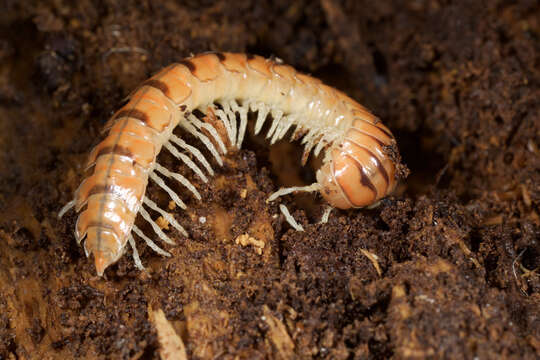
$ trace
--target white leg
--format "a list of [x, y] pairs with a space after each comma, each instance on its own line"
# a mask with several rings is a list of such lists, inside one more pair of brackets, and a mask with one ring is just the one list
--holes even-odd
[[173, 134], [171, 134], [169, 141], [174, 144], [187, 151], [192, 153], [194, 157], [200, 161], [201, 163], [206, 169], [211, 176], [213, 176], [214, 172], [212, 168], [202, 153], [196, 148], [195, 147], [188, 144], [180, 138]]
[[300, 135], [303, 131], [303, 127], [299, 125], [296, 125], [295, 131], [292, 134], [289, 140], [290, 142], [295, 141], [300, 139], [304, 137], [304, 135], [300, 136]]
[[366, 207], [368, 209], [373, 209], [378, 207], [379, 205], [380, 207], [381, 201], [378, 201]]
[[267, 203], [273, 201], [279, 197], [295, 192], [315, 192], [320, 190], [320, 184], [318, 183], [313, 183], [313, 184], [306, 186], [300, 186], [294, 187], [282, 188], [270, 195], [268, 199], [266, 201]]
[[262, 103], [258, 103], [256, 107], [256, 109], [258, 112], [258, 114], [255, 126], [255, 136], [259, 133], [262, 128], [270, 110], [270, 109], [266, 104]]
[[58, 219], [61, 219], [65, 213], [75, 206], [76, 202], [76, 200], [72, 200], [62, 207], [63, 208], [59, 211], [58, 215]]
[[173, 178], [183, 185], [192, 192], [195, 197], [199, 200], [201, 200], [201, 196], [197, 190], [185, 177], [178, 173], [169, 171], [169, 170], [162, 166], [158, 163], [155, 163], [155, 170], [156, 170], [165, 176], [169, 178]]
[[182, 161], [200, 177], [202, 181], [206, 183], [208, 180], [207, 178], [201, 170], [189, 157], [184, 154], [180, 152], [169, 142], [168, 142], [164, 144], [164, 146], [171, 154]]
[[233, 132], [233, 138], [234, 140], [233, 145], [235, 146], [237, 145], [238, 137], [238, 127], [237, 120], [235, 112], [231, 109], [230, 105], [228, 102], [224, 102], [224, 107], [225, 105], [226, 112], [229, 117], [231, 125]]
[[315, 146], [314, 153], [315, 156], [318, 156], [320, 152], [324, 147], [327, 143], [326, 140], [326, 135], [324, 135], [317, 141], [317, 145]]
[[149, 247], [157, 253], [161, 255], [166, 257], [170, 257], [172, 255], [166, 251], [162, 249], [154, 242], [143, 233], [139, 228], [134, 225], [132, 229], [135, 234], [136, 234], [144, 240]]
[[316, 143], [316, 139], [313, 139], [304, 145], [304, 149], [301, 161], [302, 166], [304, 166], [306, 164], [310, 154], [311, 154], [311, 152]]
[[247, 104], [243, 104], [242, 106], [238, 106], [238, 105], [235, 100], [231, 100], [231, 104], [230, 104], [233, 111], [238, 112], [240, 116], [240, 125], [237, 142], [236, 142], [238, 150], [239, 149], [240, 149], [244, 138], [247, 127], [247, 123], [248, 121], [247, 116], [249, 108], [249, 103]]
[[281, 211], [285, 217], [286, 221], [296, 230], [299, 231], [304, 231], [303, 227], [299, 224], [296, 221], [289, 212], [286, 206], [282, 204], [279, 205]]
[[159, 237], [162, 240], [168, 244], [173, 245], [175, 245], [175, 242], [170, 239], [167, 235], [165, 235], [158, 225], [152, 220], [149, 214], [144, 208], [142, 205], [139, 209], [139, 212], [144, 219], [151, 225], [154, 231]]
[[309, 130], [303, 137], [301, 143], [303, 145], [304, 145], [310, 142], [315, 137], [316, 133], [316, 131], [314, 130]]
[[227, 154], [227, 150], [226, 147], [217, 131], [211, 124], [203, 122], [196, 117], [195, 115], [191, 114], [190, 114], [188, 118], [188, 119], [193, 125], [199, 129], [203, 129], [207, 130], [214, 139], [218, 145], [221, 149], [223, 154]]
[[132, 254], [135, 265], [135, 267], [139, 270], [143, 271], [145, 270], [144, 266], [143, 266], [138, 253], [135, 242], [131, 234], [130, 234], [128, 238], [128, 241], [132, 249]]
[[230, 136], [231, 146], [236, 146], [237, 140], [237, 132], [238, 132], [236, 115], [235, 114], [233, 110], [232, 112], [229, 102], [225, 101], [220, 102], [221, 106], [222, 106], [230, 124], [231, 132]]
[[186, 231], [175, 219], [172, 215], [166, 212], [157, 206], [158, 205], [144, 195], [143, 199], [143, 203], [147, 205], [148, 207], [157, 212], [168, 222], [175, 228], [185, 236], [187, 237], [188, 235]]
[[275, 131], [283, 117], [283, 111], [278, 109], [272, 109], [271, 113], [273, 120], [272, 124], [266, 136], [267, 139], [270, 138]]
[[230, 122], [227, 113], [223, 110], [215, 108], [214, 111], [215, 114], [223, 123], [227, 132], [227, 136], [232, 145], [234, 145], [234, 139], [235, 141], [234, 134], [233, 136], [234, 131]]
[[319, 130], [311, 130], [304, 136], [301, 143], [304, 147], [304, 151], [302, 157], [302, 165], [306, 164], [312, 149], [318, 143], [317, 139], [320, 135], [318, 131]]
[[171, 198], [176, 204], [178, 206], [183, 209], [186, 209], [187, 207], [184, 203], [175, 192], [164, 183], [163, 179], [162, 179], [154, 172], [150, 172], [149, 177], [159, 186], [166, 191]]
[[324, 224], [328, 222], [329, 216], [331, 212], [333, 209], [333, 207], [329, 206], [327, 206], [322, 216], [320, 222], [319, 220], [319, 224]]
[[290, 115], [284, 118], [284, 119], [278, 128], [275, 132], [274, 135], [271, 140], [271, 144], [273, 144], [277, 141], [284, 137], [284, 136], [292, 125], [293, 125], [293, 117], [294, 116]]
[[187, 131], [196, 137], [200, 139], [200, 140], [207, 148], [214, 157], [220, 166], [223, 166], [223, 162], [218, 152], [213, 144], [208, 138], [208, 137], [197, 130], [190, 122], [186, 120], [187, 121], [181, 121], [180, 125]]

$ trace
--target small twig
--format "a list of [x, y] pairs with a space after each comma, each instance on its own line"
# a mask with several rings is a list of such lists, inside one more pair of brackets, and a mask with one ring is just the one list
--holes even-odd
[[378, 262], [378, 256], [364, 249], [360, 249], [360, 250], [364, 256], [366, 256], [372, 263], [380, 278], [381, 275], [382, 277], [382, 272], [380, 266]]
[[527, 248], [523, 249], [513, 261], [512, 264], [512, 268], [513, 274], [520, 290], [525, 296], [528, 296], [528, 294], [524, 291], [519, 282], [515, 266], [526, 250], [526, 249]]

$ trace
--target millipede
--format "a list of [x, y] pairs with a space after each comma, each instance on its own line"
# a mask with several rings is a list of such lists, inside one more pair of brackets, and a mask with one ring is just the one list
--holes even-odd
[[[151, 217], [147, 209], [157, 212], [185, 237], [188, 233], [177, 220], [144, 194], [150, 179], [167, 193], [177, 206], [184, 210], [188, 207], [166, 181], [176, 181], [200, 201], [202, 196], [185, 175], [168, 170], [157, 162], [157, 157], [163, 147], [191, 170], [193, 174], [206, 183], [214, 173], [213, 162], [221, 166], [228, 150], [241, 148], [249, 119], [254, 119], [254, 134], [260, 133], [266, 123], [266, 137], [271, 145], [287, 136], [300, 142], [303, 148], [302, 166], [311, 154], [322, 157], [322, 164], [316, 172], [316, 182], [307, 186], [282, 188], [271, 195], [267, 201], [295, 192], [319, 192], [332, 208], [346, 209], [370, 206], [392, 193], [404, 173], [395, 139], [390, 130], [365, 108], [342, 92], [324, 84], [321, 80], [301, 73], [279, 60], [246, 54], [213, 52], [190, 57], [168, 66], [144, 82], [129, 96], [126, 104], [111, 117], [104, 129], [106, 136], [90, 153], [86, 168], [89, 175], [82, 181], [74, 196], [59, 212], [60, 218], [72, 207], [79, 214], [75, 227], [75, 237], [79, 245], [83, 239], [86, 256], [93, 254], [97, 273], [101, 277], [106, 268], [121, 258], [129, 242], [137, 268], [143, 269], [133, 235], [137, 235], [156, 252], [165, 256], [171, 256], [134, 224], [138, 213], [148, 222], [159, 239], [168, 244], [175, 244]], [[201, 144], [199, 148], [173, 132], [177, 127]], [[284, 206], [279, 207], [289, 223], [297, 230], [302, 230]], [[196, 116], [197, 111], [205, 116]]]

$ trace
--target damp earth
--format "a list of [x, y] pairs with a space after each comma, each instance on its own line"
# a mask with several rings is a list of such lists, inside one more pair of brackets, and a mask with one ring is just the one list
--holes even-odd
[[[491, 359], [495, 358], [538, 359], [540, 353], [540, 7], [537, 1], [444, 1], [268, 0], [140, 1], [113, 0], [72, 2], [65, 0], [23, 1], [3, 0], [0, 21], [0, 359], [159, 359], [161, 346], [153, 314], [161, 311], [191, 359], [363, 359], [408, 358]], [[71, 213], [57, 220], [58, 211], [71, 197], [83, 177], [85, 157], [100, 139], [102, 126], [136, 85], [169, 63], [208, 50], [252, 53], [277, 58], [342, 90], [373, 111], [393, 131], [410, 174], [393, 195], [371, 210], [332, 211], [327, 224], [316, 224], [325, 208], [319, 198], [286, 196], [275, 203], [266, 203], [267, 197], [281, 186], [306, 184], [313, 179], [313, 163], [301, 169], [295, 145], [284, 142], [271, 147], [253, 137], [241, 151], [230, 153], [209, 183], [195, 182], [203, 198], [200, 202], [186, 195], [187, 211], [168, 209], [189, 232], [189, 237], [167, 230], [177, 246], [164, 246], [173, 256], [164, 259], [139, 242], [139, 250], [146, 272], [137, 271], [129, 252], [100, 278], [72, 234], [77, 216]], [[279, 211], [279, 204], [286, 205], [306, 232], [293, 231]], [[150, 186], [147, 193], [165, 208], [169, 199], [158, 187]], [[188, 171], [172, 158], [163, 157], [162, 162], [178, 172]]]

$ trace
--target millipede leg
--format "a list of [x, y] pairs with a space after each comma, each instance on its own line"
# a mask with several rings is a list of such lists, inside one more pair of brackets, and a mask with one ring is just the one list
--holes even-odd
[[315, 157], [317, 157], [318, 156], [320, 152], [328, 142], [326, 141], [326, 137], [324, 134], [318, 141], [313, 152]]
[[235, 138], [234, 138], [232, 125], [229, 120], [228, 116], [225, 112], [224, 110], [218, 109], [214, 107], [214, 112], [215, 114], [224, 125], [227, 133], [227, 136], [231, 144], [231, 146], [235, 146], [234, 145]]
[[293, 124], [294, 120], [292, 119], [293, 115], [290, 115], [286, 117], [285, 116], [284, 120], [276, 130], [270, 142], [272, 144], [271, 145], [282, 138]]
[[279, 209], [280, 207], [280, 210], [283, 214], [284, 215], [286, 220], [295, 230], [300, 231], [304, 231], [304, 228], [299, 224], [298, 224], [294, 218], [290, 213], [285, 205], [281, 204], [280, 203]]
[[317, 133], [313, 130], [310, 130], [302, 137], [301, 144], [305, 146], [307, 144], [312, 141], [316, 134]]
[[76, 202], [76, 200], [72, 200], [67, 203], [67, 204], [62, 207], [58, 214], [58, 219], [61, 219], [65, 213], [75, 206]]
[[249, 109], [249, 103], [245, 104], [241, 104], [243, 105], [241, 106], [238, 105], [235, 100], [231, 100], [230, 104], [233, 111], [238, 112], [240, 116], [240, 125], [238, 134], [238, 138], [236, 142], [238, 150], [239, 149], [240, 149], [244, 138], [247, 127], [247, 123], [248, 121], [247, 116]]
[[136, 268], [141, 271], [145, 270], [144, 266], [143, 266], [136, 247], [136, 244], [132, 235], [130, 234], [128, 238], [128, 241], [132, 249], [132, 254], [135, 265]]
[[197, 118], [197, 117], [192, 114], [190, 115], [189, 115], [188, 119], [195, 127], [199, 129], [203, 129], [207, 130], [214, 139], [218, 145], [221, 149], [222, 153], [224, 154], [228, 153], [225, 145], [220, 135], [219, 135], [217, 131], [211, 124], [203, 122]]
[[268, 140], [273, 134], [276, 130], [282, 119], [284, 114], [282, 110], [276, 109], [272, 109], [271, 114], [273, 119], [272, 124], [266, 136]]
[[201, 170], [189, 157], [184, 154], [180, 152], [169, 142], [168, 142], [164, 144], [164, 146], [172, 155], [181, 160], [200, 177], [202, 181], [206, 183], [208, 180], [207, 178]]
[[368, 209], [373, 209], [378, 207], [379, 205], [380, 207], [381, 201], [378, 201], [366, 207]]
[[195, 158], [201, 162], [201, 163], [206, 169], [211, 176], [213, 176], [214, 172], [212, 168], [208, 162], [203, 154], [195, 147], [188, 144], [180, 138], [173, 134], [171, 134], [170, 141], [172, 143], [173, 143], [179, 147], [191, 153]]
[[207, 148], [214, 157], [220, 166], [223, 166], [223, 162], [217, 150], [209, 138], [200, 132], [188, 121], [183, 121], [179, 124], [187, 131], [199, 139]]
[[268, 199], [266, 201], [267, 203], [273, 201], [279, 197], [295, 192], [314, 192], [319, 191], [321, 187], [319, 183], [313, 183], [313, 184], [306, 186], [302, 186], [292, 187], [282, 188], [270, 195]]
[[171, 245], [175, 245], [175, 242], [170, 239], [167, 235], [165, 235], [158, 225], [152, 220], [149, 213], [145, 210], [143, 206], [139, 207], [139, 211], [141, 215], [152, 227], [154, 231], [160, 238], [162, 240], [167, 243]]
[[143, 203], [147, 205], [148, 207], [157, 212], [168, 222], [175, 228], [185, 236], [187, 237], [188, 235], [185, 229], [176, 221], [172, 215], [166, 212], [157, 206], [158, 205], [144, 195], [143, 199]]
[[237, 142], [238, 131], [236, 115], [235, 114], [233, 110], [232, 112], [229, 102], [224, 101], [220, 103], [222, 105], [224, 113], [225, 113], [228, 118], [230, 124], [231, 130], [230, 141], [231, 139], [231, 146], [236, 146]]
[[201, 200], [201, 196], [200, 194], [194, 186], [185, 177], [178, 173], [169, 171], [168, 169], [162, 166], [158, 163], [156, 161], [155, 167], [156, 171], [160, 172], [163, 175], [169, 178], [173, 178], [174, 179], [180, 183], [193, 193], [194, 196], [199, 200]]
[[143, 233], [138, 227], [134, 225], [132, 229], [133, 229], [133, 233], [134, 232], [145, 241], [148, 246], [157, 253], [161, 255], [166, 257], [170, 257], [172, 255], [166, 251], [162, 249], [154, 242]]
[[330, 214], [333, 209], [333, 207], [329, 206], [327, 206], [326, 209], [325, 209], [320, 221], [319, 220], [319, 224], [324, 224], [328, 222]]
[[252, 110], [255, 111], [255, 109], [258, 113], [254, 131], [256, 136], [259, 133], [262, 128], [270, 110], [270, 109], [266, 104], [262, 103], [258, 103], [256, 104], [252, 103], [251, 106]]
[[[305, 186], [282, 188], [270, 195], [270, 196], [266, 201], [267, 203], [273, 201], [279, 197], [295, 192], [314, 192], [319, 191], [321, 187], [319, 183], [315, 183]], [[289, 212], [286, 206], [280, 203], [280, 209], [284, 216], [286, 220], [292, 227], [298, 231], [304, 231], [303, 227], [295, 221], [295, 220]]]
[[155, 183], [168, 193], [168, 194], [171, 198], [176, 204], [178, 206], [182, 209], [186, 209], [187, 207], [185, 204], [173, 190], [165, 184], [165, 183], [155, 172], [151, 172], [149, 176]]
[[304, 150], [301, 161], [302, 165], [306, 164], [312, 149], [318, 142], [317, 143], [317, 138], [319, 135], [317, 131], [311, 131], [302, 139], [302, 143], [304, 146]]

